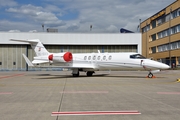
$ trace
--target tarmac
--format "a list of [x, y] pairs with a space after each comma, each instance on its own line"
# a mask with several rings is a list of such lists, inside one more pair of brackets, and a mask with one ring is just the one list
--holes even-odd
[[27, 71], [29, 72], [22, 71], [0, 72], [0, 119], [3, 120], [171, 120], [176, 120], [180, 118], [180, 81], [177, 80], [180, 78], [180, 70], [167, 70], [153, 74], [157, 77], [152, 79], [146, 77], [148, 73], [147, 71], [98, 71], [91, 77], [87, 77], [85, 73], [80, 73], [80, 77], [72, 77], [71, 71]]

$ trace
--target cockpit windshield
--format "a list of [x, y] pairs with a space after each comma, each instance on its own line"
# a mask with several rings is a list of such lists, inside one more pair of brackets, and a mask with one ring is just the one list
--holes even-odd
[[135, 59], [147, 59], [145, 57], [140, 54], [133, 54], [135, 55], [130, 55], [130, 58]]

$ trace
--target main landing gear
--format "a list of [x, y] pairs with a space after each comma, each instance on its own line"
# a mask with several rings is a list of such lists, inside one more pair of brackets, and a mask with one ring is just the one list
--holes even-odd
[[72, 73], [73, 77], [79, 77], [79, 69], [73, 69]]
[[89, 76], [93, 76], [91, 75], [95, 72], [93, 71], [87, 71], [86, 75]]
[[[79, 71], [83, 71], [80, 69], [73, 69], [72, 72], [72, 76], [75, 77], [79, 77]], [[88, 76], [92, 76], [94, 72], [95, 73], [94, 71], [87, 71], [86, 74]]]
[[71, 75], [73, 75], [73, 77], [79, 77], [79, 71], [76, 73]]

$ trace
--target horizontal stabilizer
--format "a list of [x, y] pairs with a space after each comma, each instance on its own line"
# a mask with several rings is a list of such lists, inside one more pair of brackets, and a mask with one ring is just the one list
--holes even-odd
[[39, 39], [35, 39], [27, 40], [20, 40], [14, 39], [10, 39], [10, 41], [25, 42], [30, 43], [38, 43], [39, 41]]
[[28, 66], [33, 67], [34, 67], [34, 66], [31, 61], [27, 58], [25, 54], [22, 54], [25, 60], [28, 65]]
[[41, 60], [33, 60], [32, 63], [34, 64], [38, 64], [49, 63], [49, 61]]

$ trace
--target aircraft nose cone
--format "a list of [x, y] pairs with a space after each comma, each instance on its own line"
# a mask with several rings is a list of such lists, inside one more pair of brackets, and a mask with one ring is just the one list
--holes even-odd
[[162, 69], [169, 69], [171, 67], [169, 65], [165, 64], [163, 64], [162, 67]]
[[164, 63], [156, 61], [151, 60], [147, 60], [143, 62], [143, 64], [146, 68], [155, 69], [169, 69], [170, 67], [170, 66]]

